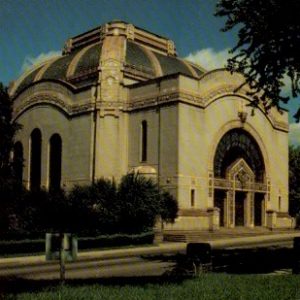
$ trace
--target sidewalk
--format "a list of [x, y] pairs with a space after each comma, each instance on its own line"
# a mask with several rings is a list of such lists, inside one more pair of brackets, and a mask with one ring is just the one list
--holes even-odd
[[[197, 242], [202, 242], [209, 243], [213, 249], [232, 248], [241, 248], [275, 246], [287, 246], [292, 247], [294, 237], [300, 237], [300, 232], [296, 231], [283, 233], [273, 233], [269, 235], [263, 235], [239, 237], [228, 237], [220, 238], [216, 240], [214, 239], [204, 238]], [[186, 243], [174, 243], [169, 242], [165, 243], [162, 243], [158, 245], [142, 246], [130, 248], [84, 251], [82, 252], [79, 251], [77, 261], [86, 260], [90, 258], [107, 259], [131, 257], [139, 256], [185, 253], [186, 249]], [[45, 255], [40, 255], [36, 256], [13, 257], [7, 258], [0, 258], [0, 267], [6, 265], [23, 265], [30, 264], [45, 263]]]

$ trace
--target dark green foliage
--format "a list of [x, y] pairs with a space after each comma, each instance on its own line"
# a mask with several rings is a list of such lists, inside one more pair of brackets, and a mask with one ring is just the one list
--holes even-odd
[[292, 216], [297, 217], [297, 223], [299, 223], [300, 213], [300, 146], [297, 147], [291, 146], [289, 148], [289, 212]]
[[169, 193], [165, 191], [162, 191], [160, 197], [161, 202], [160, 205], [161, 212], [160, 210], [160, 215], [163, 221], [169, 223], [173, 223], [176, 217], [177, 217], [178, 209], [178, 204], [175, 198]]
[[1, 192], [2, 209], [0, 213], [0, 234], [10, 236], [21, 234], [25, 236], [40, 236], [46, 232], [70, 232], [82, 235], [90, 235], [124, 233], [137, 233], [151, 231], [158, 216], [168, 223], [174, 221], [177, 213], [177, 202], [169, 193], [160, 191], [155, 183], [137, 174], [128, 174], [121, 179], [121, 183], [117, 186], [114, 181], [101, 179], [90, 185], [82, 186], [75, 186], [68, 194], [63, 190], [54, 190], [47, 191], [43, 189], [28, 191], [18, 184], [12, 185], [4, 185]]
[[117, 219], [119, 214], [116, 200], [117, 196], [117, 190], [115, 182], [103, 179], [101, 179], [90, 185], [84, 186], [75, 186], [71, 191], [68, 197], [71, 209], [70, 212], [73, 226], [72, 231], [77, 232], [84, 231], [95, 232], [115, 232], [115, 227], [117, 223]]
[[12, 102], [8, 94], [7, 88], [0, 82], [0, 184], [9, 183], [13, 178], [13, 169], [12, 163], [10, 159], [10, 154], [13, 148], [14, 140], [13, 140], [16, 132], [20, 127], [18, 124], [12, 121]]
[[[109, 247], [116, 247], [134, 245], [140, 245], [151, 244], [153, 241], [153, 237], [154, 237], [152, 232], [145, 233], [134, 235], [130, 234], [117, 234], [103, 235], [92, 237], [78, 237], [78, 242], [80, 250], [89, 249], [99, 249]], [[4, 236], [0, 242], [0, 255], [35, 253], [41, 253], [45, 251], [45, 234], [26, 236], [24, 241], [24, 233], [23, 236], [17, 235]]]
[[155, 221], [155, 217], [160, 214], [160, 194], [158, 188], [151, 180], [137, 174], [129, 174], [123, 177], [120, 184], [118, 195], [121, 207], [120, 218], [120, 225], [124, 232], [141, 232], [153, 227]]
[[21, 205], [25, 196], [27, 192], [20, 184], [13, 180], [9, 180], [8, 182], [1, 181], [0, 184], [0, 234], [2, 235], [8, 232], [16, 232], [21, 230], [20, 214], [22, 210]]
[[15, 231], [19, 229], [19, 224], [17, 206], [23, 196], [23, 189], [20, 183], [19, 184], [14, 176], [13, 164], [11, 160], [11, 152], [13, 149], [15, 132], [20, 128], [19, 125], [12, 121], [12, 102], [8, 94], [7, 88], [0, 82], [0, 233], [3, 233], [7, 231]]
[[[289, 77], [291, 84], [291, 89], [293, 97], [298, 96], [300, 91], [300, 58], [298, 54], [300, 50], [300, 25], [298, 13], [300, 9], [300, 0], [220, 0], [217, 5], [216, 10], [216, 15], [227, 18], [223, 31], [238, 30], [238, 44], [230, 51], [235, 54], [228, 62], [228, 69], [231, 71], [241, 72], [255, 92], [253, 106], [262, 103], [267, 110], [274, 105], [278, 107], [281, 101], [286, 103], [290, 98], [284, 97], [280, 94], [282, 89], [284, 76]], [[261, 92], [261, 97], [258, 97], [258, 92]], [[300, 111], [297, 116], [299, 121]]]
[[80, 232], [84, 231], [92, 233], [115, 233], [119, 232], [130, 233], [135, 233], [147, 231], [152, 229], [157, 216], [161, 216], [164, 221], [170, 222], [175, 220], [178, 208], [176, 200], [167, 192], [161, 192], [153, 181], [137, 174], [128, 174], [122, 178], [118, 188], [114, 181], [101, 179], [90, 185], [86, 186], [75, 186], [71, 191], [68, 197], [72, 218], [71, 223], [73, 227], [72, 232]]

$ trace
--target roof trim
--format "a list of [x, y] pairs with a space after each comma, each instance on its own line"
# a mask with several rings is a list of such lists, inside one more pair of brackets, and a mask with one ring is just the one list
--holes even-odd
[[76, 90], [80, 89], [73, 85], [68, 82], [60, 80], [61, 79], [41, 79], [41, 80], [34, 82], [33, 82], [19, 91], [18, 94], [13, 95], [12, 99], [14, 100], [15, 99], [20, 96], [23, 92], [33, 86], [37, 85], [41, 83], [47, 82], [51, 82], [63, 85], [65, 87], [74, 93]]

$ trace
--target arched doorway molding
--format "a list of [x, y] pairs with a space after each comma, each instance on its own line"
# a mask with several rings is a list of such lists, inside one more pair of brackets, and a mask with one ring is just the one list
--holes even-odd
[[266, 178], [268, 178], [268, 174], [270, 174], [270, 169], [269, 160], [267, 152], [267, 150], [262, 139], [259, 134], [253, 126], [248, 123], [241, 124], [241, 120], [233, 120], [226, 123], [222, 126], [214, 137], [210, 148], [208, 160], [208, 168], [209, 172], [213, 172], [214, 168], [214, 159], [217, 148], [219, 143], [224, 135], [228, 132], [233, 129], [241, 129], [245, 131], [253, 137], [256, 142], [257, 143], [262, 155], [264, 163], [265, 169], [265, 174]]
[[[251, 125], [247, 124], [241, 125], [241, 121], [231, 121], [221, 128], [214, 140], [213, 149], [210, 153], [210, 160], [211, 172], [214, 178], [212, 187], [214, 192], [213, 195], [213, 206], [219, 208], [220, 214], [220, 226], [230, 227], [243, 226], [249, 227], [258, 226], [264, 226], [265, 222], [266, 204], [265, 200], [268, 195], [268, 182], [269, 166], [267, 152], [262, 140], [257, 132]], [[215, 168], [214, 164], [218, 161], [219, 158], [223, 158], [222, 167], [226, 168], [224, 173], [217, 172], [219, 168]], [[244, 144], [236, 143], [233, 137], [234, 134], [238, 136], [241, 143], [243, 139], [249, 140]], [[242, 152], [246, 149], [247, 145], [253, 145], [253, 151], [248, 153]], [[257, 161], [262, 163], [255, 164], [255, 161], [251, 160], [251, 155], [258, 155]], [[233, 145], [228, 144], [223, 155], [222, 149], [226, 143], [226, 138]], [[257, 175], [257, 171], [265, 175], [258, 179]], [[232, 149], [233, 156], [229, 157]], [[225, 139], [225, 144], [221, 144]], [[220, 144], [222, 148], [218, 148]]]

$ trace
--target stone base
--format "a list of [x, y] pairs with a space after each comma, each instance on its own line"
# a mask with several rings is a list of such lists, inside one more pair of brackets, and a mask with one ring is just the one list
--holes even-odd
[[270, 210], [271, 211], [267, 211], [266, 217], [266, 227], [272, 230], [277, 229], [291, 229], [295, 228], [296, 222], [295, 224], [295, 219], [292, 217], [286, 212], [278, 212]]

